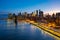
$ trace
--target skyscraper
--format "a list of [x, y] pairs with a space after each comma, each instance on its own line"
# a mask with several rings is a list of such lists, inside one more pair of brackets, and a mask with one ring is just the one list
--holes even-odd
[[36, 10], [36, 16], [38, 16], [38, 10]]
[[56, 12], [56, 17], [57, 23], [56, 21], [57, 25], [59, 25], [60, 27], [60, 12], [59, 12], [57, 14]]
[[42, 18], [43, 16], [43, 10], [42, 12], [39, 8], [39, 17]]
[[19, 11], [18, 16], [21, 16], [21, 12], [20, 13]]
[[56, 17], [60, 17], [60, 12], [58, 12], [57, 14], [56, 12]]

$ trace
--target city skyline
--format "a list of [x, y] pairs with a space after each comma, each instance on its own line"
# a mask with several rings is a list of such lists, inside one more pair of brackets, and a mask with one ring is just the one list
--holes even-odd
[[0, 40], [60, 40], [60, 0], [0, 0]]
[[14, 13], [23, 12], [28, 12], [29, 13], [34, 11], [37, 10], [41, 9], [44, 13], [50, 13], [51, 14], [56, 12], [60, 12], [60, 7], [59, 9], [60, 5], [60, 0], [0, 0], [0, 12], [16, 12]]

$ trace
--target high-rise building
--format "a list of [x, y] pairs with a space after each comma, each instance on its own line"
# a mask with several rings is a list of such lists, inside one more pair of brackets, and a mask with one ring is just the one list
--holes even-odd
[[56, 12], [56, 17], [60, 17], [60, 12], [58, 12], [57, 14]]
[[59, 12], [57, 13], [56, 14], [56, 24], [60, 26], [60, 12]]
[[38, 10], [36, 10], [36, 16], [38, 16]]
[[27, 12], [24, 12], [24, 16], [27, 16]]
[[43, 10], [42, 12], [39, 8], [39, 17], [42, 18], [43, 16]]
[[53, 18], [55, 18], [55, 14], [53, 12], [52, 17]]
[[21, 16], [21, 12], [20, 13], [19, 11], [18, 16]]
[[51, 18], [53, 19], [51, 20], [52, 22], [56, 22], [56, 15], [53, 13]]
[[32, 16], [33, 16], [33, 12], [29, 15]]

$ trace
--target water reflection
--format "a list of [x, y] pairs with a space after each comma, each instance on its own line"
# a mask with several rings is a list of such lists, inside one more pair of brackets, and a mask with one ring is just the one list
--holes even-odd
[[31, 28], [31, 32], [35, 33], [33, 32], [36, 30], [36, 26], [32, 25], [29, 27]]
[[24, 32], [25, 28], [25, 23], [21, 22], [18, 22], [18, 29], [22, 30], [20, 31], [23, 32]]
[[13, 21], [14, 20], [9, 20], [11, 21], [7, 20], [7, 29], [13, 29], [17, 28]]
[[[13, 20], [9, 21], [5, 21], [5, 23], [1, 26], [3, 27], [0, 27], [0, 40], [1, 39], [8, 40], [6, 39], [17, 40], [54, 40], [56, 39], [51, 36], [45, 33], [43, 30], [39, 29], [35, 26], [28, 23], [21, 21], [22, 22], [18, 22], [17, 26], [15, 26]], [[4, 29], [6, 30], [1, 30], [1, 28], [6, 28]], [[5, 25], [7, 26], [2, 26], [4, 25]], [[2, 37], [1, 38], [1, 36], [2, 36]]]

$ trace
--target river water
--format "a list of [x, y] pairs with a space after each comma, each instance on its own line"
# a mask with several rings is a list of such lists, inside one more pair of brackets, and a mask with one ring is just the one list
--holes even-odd
[[37, 28], [37, 27], [28, 23], [21, 21], [22, 22], [18, 22], [17, 26], [15, 26], [13, 20], [9, 21], [5, 20], [0, 20], [0, 40], [55, 40], [55, 38], [49, 35], [42, 30]]

